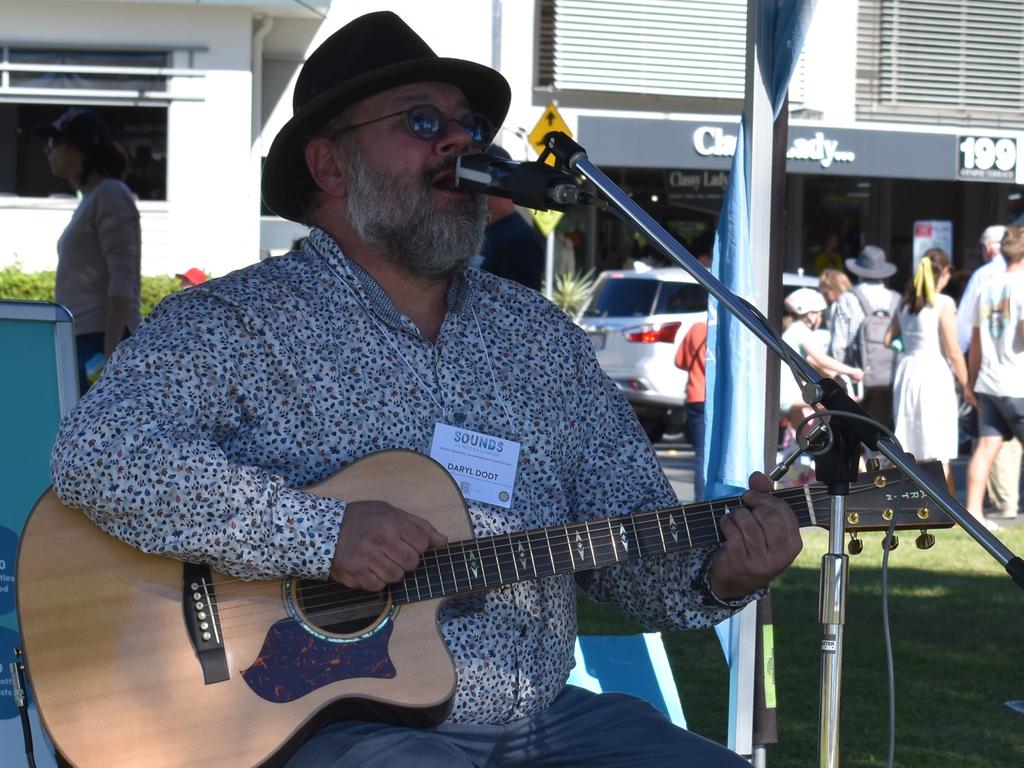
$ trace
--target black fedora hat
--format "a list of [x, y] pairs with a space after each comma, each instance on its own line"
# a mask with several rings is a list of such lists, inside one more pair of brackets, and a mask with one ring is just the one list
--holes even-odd
[[274, 139], [263, 168], [261, 190], [266, 205], [282, 217], [298, 221], [302, 217], [301, 190], [310, 183], [304, 157], [305, 144], [343, 108], [382, 91], [408, 83], [435, 81], [453, 84], [461, 89], [474, 109], [488, 117], [496, 127], [502, 123], [507, 112], [511, 96], [509, 85], [503, 76], [491, 68], [469, 61], [440, 57], [395, 13], [384, 11], [361, 16], [335, 32], [316, 49], [303, 66], [296, 83], [293, 99], [293, 116]]

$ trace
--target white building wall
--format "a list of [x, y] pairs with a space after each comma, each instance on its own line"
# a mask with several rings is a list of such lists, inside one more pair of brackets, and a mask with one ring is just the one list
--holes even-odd
[[[207, 72], [204, 78], [190, 78], [175, 82], [173, 87], [202, 97], [196, 101], [173, 101], [168, 111], [168, 202], [140, 202], [143, 227], [143, 273], [148, 274], [173, 274], [195, 265], [218, 275], [259, 259], [258, 196], [259, 157], [252, 152], [251, 13], [248, 9], [149, 3], [122, 3], [7, 0], [0, 7], [0, 37], [11, 43], [22, 42], [56, 47], [105, 46], [206, 47], [206, 51], [195, 54], [194, 66]], [[55, 244], [73, 209], [73, 201], [24, 198], [0, 198], [0, 265], [19, 261], [25, 270], [53, 269], [56, 264]]]
[[[501, 14], [500, 70], [509, 81], [512, 89], [512, 102], [500, 141], [517, 160], [536, 160], [536, 151], [526, 138], [543, 114], [547, 104], [533, 105], [533, 86], [536, 39], [534, 3], [503, 0]], [[562, 114], [571, 130], [576, 132], [576, 110], [562, 110]]]
[[194, 266], [217, 275], [258, 261], [259, 163], [251, 150], [252, 136], [251, 15], [245, 11], [219, 10], [203, 14], [199, 38], [210, 50], [197, 58], [197, 65], [207, 71], [200, 86], [205, 93], [202, 101], [177, 101], [170, 107], [169, 118], [168, 222], [170, 238], [164, 268], [159, 272], [170, 275]]
[[857, 24], [858, 3], [845, 0], [818, 0], [812, 21], [803, 46], [801, 66], [804, 106], [809, 109], [821, 112], [823, 122], [835, 127], [852, 126], [855, 121]]

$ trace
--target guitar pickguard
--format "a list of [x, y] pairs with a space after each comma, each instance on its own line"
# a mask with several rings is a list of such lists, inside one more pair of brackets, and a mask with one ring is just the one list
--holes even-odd
[[273, 703], [282, 703], [294, 701], [317, 689], [338, 681], [355, 678], [394, 678], [397, 673], [388, 653], [388, 644], [394, 628], [394, 621], [387, 621], [375, 632], [355, 643], [337, 644], [312, 636], [295, 619], [281, 619], [270, 628], [264, 641], [260, 654], [242, 674], [243, 679], [258, 696]]

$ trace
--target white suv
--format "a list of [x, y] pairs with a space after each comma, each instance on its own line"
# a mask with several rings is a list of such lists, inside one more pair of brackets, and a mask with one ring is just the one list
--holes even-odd
[[[577, 320], [593, 343], [599, 363], [632, 405], [650, 439], [656, 442], [666, 431], [677, 432], [682, 430], [687, 373], [674, 365], [675, 353], [686, 333], [695, 322], [706, 319], [707, 293], [686, 271], [678, 266], [645, 270], [615, 270], [603, 272], [595, 283], [594, 291]], [[784, 272], [783, 283], [785, 293], [802, 286], [817, 287], [817, 277]]]

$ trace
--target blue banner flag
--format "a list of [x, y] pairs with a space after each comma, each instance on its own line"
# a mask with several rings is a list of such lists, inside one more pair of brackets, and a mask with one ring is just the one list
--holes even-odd
[[[706, 422], [704, 471], [707, 499], [736, 494], [745, 489], [749, 472], [763, 469], [765, 422], [763, 344], [713, 299], [709, 300], [706, 375]], [[740, 126], [727, 189], [716, 233], [712, 271], [732, 291], [757, 305], [754, 265], [751, 256], [751, 216], [754, 206], [770, 206], [770, 200], [751, 200], [752, 177], [753, 131], [749, 95]], [[760, 68], [764, 87], [775, 118], [779, 113], [813, 13], [814, 0], [761, 0], [748, 6], [748, 12], [758, 12], [755, 54]], [[766, 121], [756, 129], [772, 131]], [[753, 53], [748, 44], [748, 57]]]

